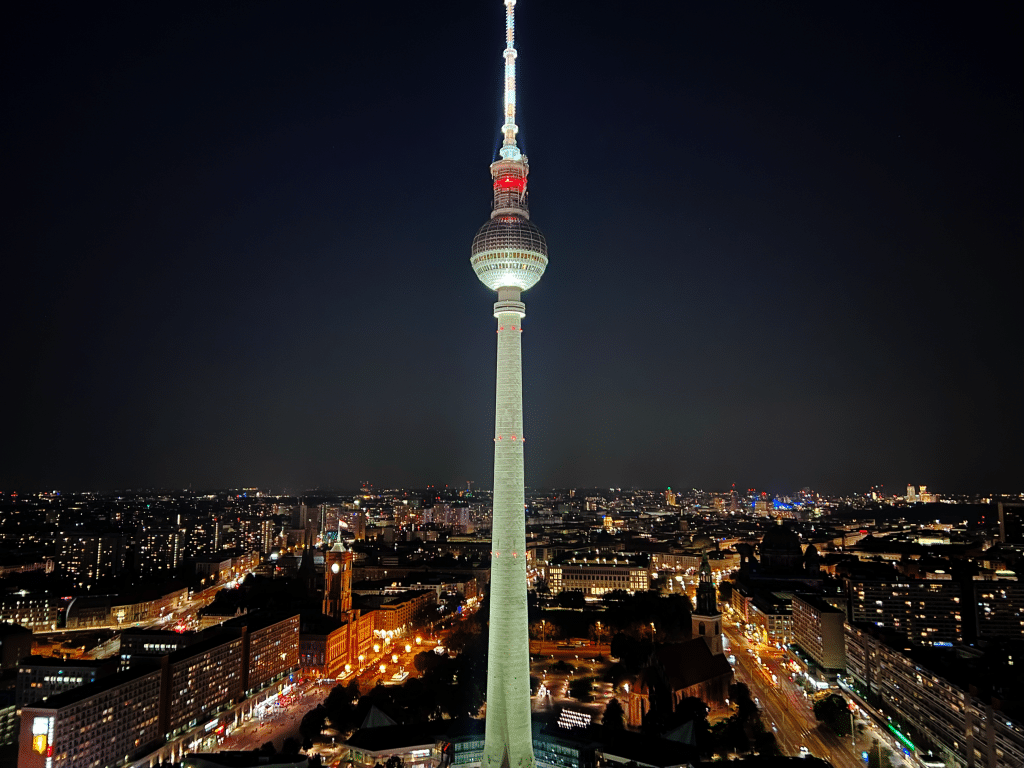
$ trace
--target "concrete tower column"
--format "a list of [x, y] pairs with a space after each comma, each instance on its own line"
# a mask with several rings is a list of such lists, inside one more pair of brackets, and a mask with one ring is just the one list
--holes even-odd
[[519, 289], [502, 287], [494, 310], [498, 323], [494, 480], [486, 727], [483, 765], [491, 767], [532, 768], [535, 764], [532, 747], [529, 677], [529, 648], [527, 602], [527, 576], [525, 547], [524, 442], [523, 436], [521, 336], [525, 305], [519, 302]]

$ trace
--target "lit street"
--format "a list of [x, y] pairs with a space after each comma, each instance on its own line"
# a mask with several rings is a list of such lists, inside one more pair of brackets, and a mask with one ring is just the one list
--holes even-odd
[[841, 737], [816, 720], [811, 699], [800, 684], [791, 679], [794, 671], [786, 665], [791, 662], [788, 654], [771, 646], [751, 642], [740, 632], [737, 624], [726, 617], [723, 626], [728, 647], [726, 652], [735, 656], [734, 669], [737, 681], [746, 683], [761, 709], [765, 727], [773, 729], [782, 752], [788, 755], [800, 755], [802, 745], [813, 755], [828, 759], [835, 768], [863, 768], [862, 752], [872, 749], [875, 739], [893, 751], [892, 760], [897, 767], [912, 768], [913, 760], [904, 759], [901, 749], [891, 736], [884, 734], [873, 724], [856, 717], [855, 744], [849, 736]]

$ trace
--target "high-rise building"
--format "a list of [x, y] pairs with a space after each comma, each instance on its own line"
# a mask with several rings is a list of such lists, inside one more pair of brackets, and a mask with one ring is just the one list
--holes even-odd
[[882, 581], [857, 579], [850, 581], [852, 620], [857, 623], [869, 623], [905, 634], [911, 641], [922, 644], [947, 646], [964, 640], [964, 614], [970, 609], [963, 597], [963, 587], [959, 581], [932, 579]]
[[175, 575], [182, 556], [181, 547], [181, 535], [179, 531], [170, 529], [147, 529], [136, 533], [133, 543], [136, 573], [142, 576], [170, 577]]
[[494, 200], [490, 220], [479, 229], [472, 243], [471, 265], [481, 281], [499, 295], [493, 311], [497, 321], [497, 357], [490, 622], [485, 743], [482, 765], [486, 768], [531, 768], [535, 765], [532, 744], [529, 674], [522, 395], [521, 338], [525, 307], [520, 294], [538, 282], [548, 263], [546, 239], [530, 219], [527, 197], [528, 161], [517, 146], [514, 17], [515, 0], [504, 0], [506, 11], [506, 46], [504, 50], [504, 110], [503, 141], [499, 159], [490, 165]]
[[999, 542], [1006, 544], [1019, 544], [1024, 543], [1024, 504], [1003, 502], [997, 504], [999, 528]]
[[792, 600], [792, 620], [793, 634], [796, 644], [808, 654], [820, 668], [829, 673], [844, 670], [846, 665], [844, 626], [846, 613], [827, 602], [817, 595], [795, 595]]
[[79, 586], [92, 585], [97, 582], [113, 578], [119, 575], [122, 569], [124, 559], [122, 538], [117, 535], [75, 534], [60, 534], [56, 540], [55, 554], [56, 564], [63, 574], [72, 579]]

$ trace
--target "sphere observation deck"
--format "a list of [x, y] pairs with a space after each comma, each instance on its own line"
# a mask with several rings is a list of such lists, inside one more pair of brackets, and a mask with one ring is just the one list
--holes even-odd
[[473, 240], [471, 252], [471, 264], [479, 279], [493, 291], [505, 287], [527, 290], [539, 281], [548, 264], [546, 239], [539, 229], [528, 219], [516, 214], [501, 214], [492, 218], [479, 229]]

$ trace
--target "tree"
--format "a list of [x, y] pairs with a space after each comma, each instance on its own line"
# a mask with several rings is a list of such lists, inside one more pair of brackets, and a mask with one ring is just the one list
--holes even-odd
[[267, 741], [260, 747], [259, 752], [262, 755], [267, 756], [271, 756], [275, 755], [277, 751], [273, 741]]
[[284, 740], [282, 747], [281, 754], [286, 755], [298, 755], [301, 749], [301, 745], [298, 739], [293, 737], [289, 737]]
[[610, 650], [611, 655], [621, 660], [627, 670], [634, 674], [638, 673], [648, 662], [654, 647], [653, 642], [646, 638], [639, 640], [625, 633], [619, 632], [612, 638]]
[[586, 603], [582, 590], [567, 590], [559, 593], [557, 597], [557, 602], [560, 607], [571, 609], [583, 609]]
[[443, 663], [443, 658], [432, 651], [425, 651], [415, 655], [413, 659], [413, 664], [415, 668], [421, 675], [425, 675], [436, 668]]
[[886, 747], [881, 745], [876, 738], [868, 752], [868, 768], [891, 768], [892, 764], [891, 758], [892, 752]]
[[629, 599], [629, 595], [627, 591], [620, 589], [614, 589], [604, 594], [601, 599], [606, 606], [612, 605], [613, 606]]
[[839, 695], [834, 693], [815, 702], [813, 708], [816, 719], [824, 724], [840, 736], [846, 736], [851, 734], [850, 726], [851, 722], [850, 711], [846, 701]]
[[594, 682], [594, 677], [581, 677], [574, 678], [570, 681], [568, 690], [569, 696], [582, 702], [591, 701]]
[[775, 734], [769, 731], [765, 732], [763, 731], [756, 736], [754, 742], [754, 747], [759, 755], [770, 756], [777, 756], [781, 754]]
[[754, 717], [758, 714], [758, 707], [752, 699], [747, 685], [741, 682], [737, 682], [729, 685], [729, 693], [731, 702], [737, 706], [739, 720], [741, 724], [745, 725]]
[[602, 722], [606, 727], [617, 730], [622, 730], [624, 727], [624, 721], [625, 713], [623, 707], [616, 698], [613, 698], [607, 703], [603, 717]]
[[302, 747], [307, 750], [312, 748], [314, 740], [318, 739], [323, 729], [327, 714], [327, 708], [323, 705], [318, 705], [315, 709], [309, 710], [302, 718], [299, 728], [299, 732], [302, 738]]

